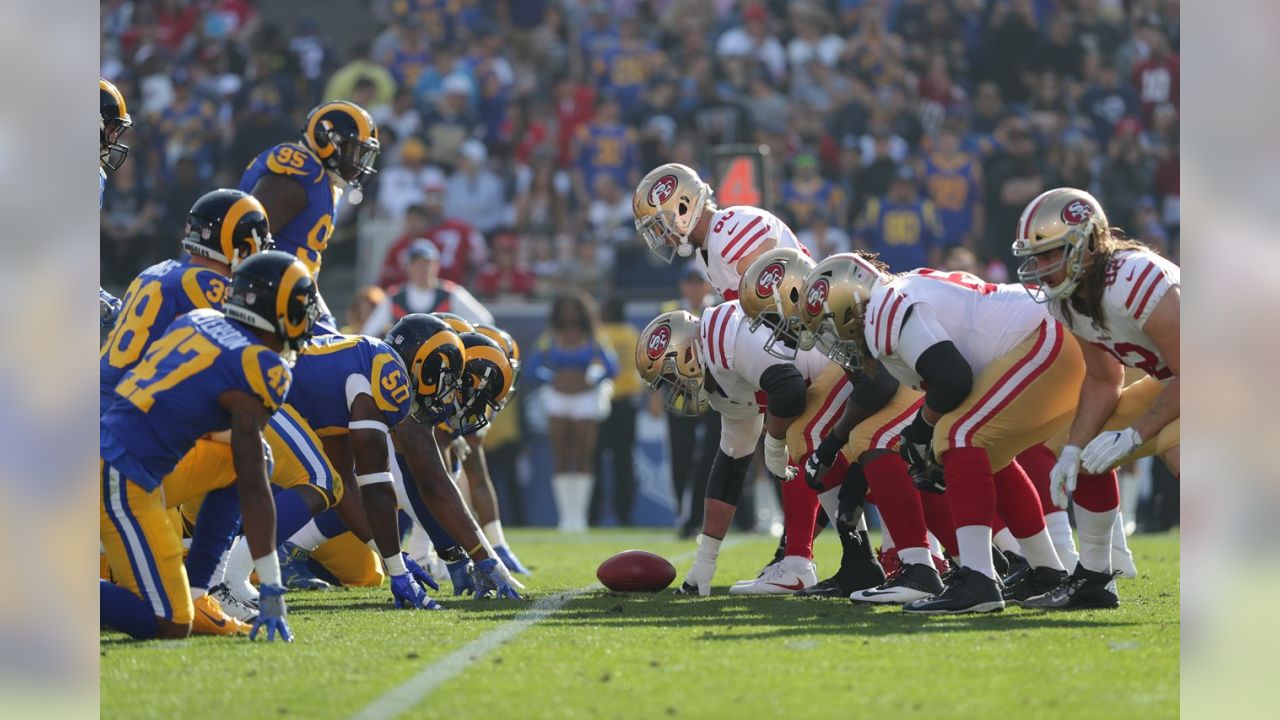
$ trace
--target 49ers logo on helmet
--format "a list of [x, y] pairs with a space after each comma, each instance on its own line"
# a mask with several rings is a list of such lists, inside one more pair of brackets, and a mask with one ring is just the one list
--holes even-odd
[[658, 179], [652, 186], [647, 196], [648, 203], [653, 207], [659, 207], [671, 198], [675, 191], [678, 182], [676, 176], [669, 174]]
[[829, 282], [824, 278], [819, 278], [808, 291], [806, 298], [806, 303], [805, 308], [809, 315], [816, 316], [820, 314], [827, 299], [829, 290]]
[[649, 359], [656, 360], [664, 354], [668, 347], [671, 335], [671, 330], [669, 325], [663, 324], [654, 329], [649, 338], [646, 350]]
[[1063, 220], [1069, 224], [1081, 224], [1088, 220], [1094, 213], [1094, 207], [1089, 203], [1082, 200], [1074, 200], [1063, 208], [1061, 215]]
[[763, 269], [757, 279], [756, 286], [756, 292], [759, 297], [763, 298], [767, 298], [771, 296], [775, 288], [780, 282], [785, 274], [785, 268], [783, 264], [779, 262], [773, 262]]

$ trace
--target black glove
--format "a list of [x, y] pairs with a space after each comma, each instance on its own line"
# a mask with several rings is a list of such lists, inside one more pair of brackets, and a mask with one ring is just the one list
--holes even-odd
[[932, 440], [934, 429], [923, 417], [923, 408], [913, 421], [902, 433], [899, 451], [906, 463], [914, 485], [919, 489], [926, 492], [941, 493], [945, 490], [945, 480], [941, 467], [933, 458]]
[[836, 520], [837, 529], [842, 532], [853, 532], [856, 528], [864, 513], [864, 503], [868, 488], [867, 480], [860, 464], [853, 462], [848, 470], [838, 496], [838, 514]]
[[834, 436], [828, 435], [808, 457], [803, 468], [804, 482], [818, 493], [825, 490], [821, 480], [826, 474], [834, 463], [843, 443]]

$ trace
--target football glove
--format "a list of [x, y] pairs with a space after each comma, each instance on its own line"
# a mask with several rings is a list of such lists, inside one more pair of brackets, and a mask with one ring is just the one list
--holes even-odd
[[470, 572], [471, 561], [468, 557], [461, 560], [447, 563], [447, 566], [453, 588], [453, 595], [457, 596], [473, 592], [475, 588]]
[[494, 548], [496, 554], [509, 571], [516, 574], [526, 575], [532, 575], [531, 571], [523, 565], [519, 558], [506, 545], [499, 545]]
[[795, 478], [798, 471], [794, 466], [789, 465], [789, 458], [785, 439], [772, 437], [766, 433], [764, 441], [764, 456], [766, 467], [771, 474], [783, 482], [787, 482]]
[[681, 586], [675, 590], [675, 594], [709, 596], [711, 588], [711, 582], [716, 569], [716, 563], [696, 557], [694, 563]]
[[514, 579], [504, 565], [496, 558], [487, 558], [474, 562], [470, 571], [475, 590], [475, 597], [479, 599], [493, 596], [499, 599], [522, 599], [516, 589], [524, 587]]
[[390, 584], [395, 606], [399, 609], [415, 609], [438, 610], [443, 609], [440, 605], [427, 595], [419, 580], [411, 572], [399, 575], [392, 575]]
[[899, 450], [901, 456], [907, 464], [913, 483], [919, 489], [926, 492], [941, 493], [945, 490], [945, 481], [941, 467], [933, 458], [932, 439], [934, 428], [924, 419], [923, 409], [902, 433]]
[[103, 328], [112, 328], [122, 308], [122, 301], [104, 290], [100, 288], [99, 294], [100, 304], [100, 326]]
[[401, 556], [404, 563], [410, 575], [423, 585], [437, 591], [440, 589], [438, 584], [432, 576], [406, 552], [402, 551]]
[[823, 439], [816, 449], [812, 452], [806, 460], [803, 471], [804, 482], [817, 492], [822, 492], [826, 489], [822, 483], [822, 479], [833, 465], [842, 444], [837, 437], [830, 435]]
[[1068, 508], [1069, 502], [1077, 486], [1077, 482], [1080, 466], [1081, 449], [1076, 446], [1068, 445], [1062, 448], [1058, 459], [1050, 472], [1050, 483], [1049, 487], [1052, 501], [1054, 505], [1064, 510]]
[[262, 585], [259, 589], [259, 613], [252, 623], [249, 638], [256, 641], [259, 630], [264, 629], [267, 642], [274, 640], [277, 633], [284, 642], [293, 642], [293, 636], [287, 624], [287, 609], [284, 598], [285, 588], [277, 585]]
[[1103, 432], [1091, 441], [1082, 451], [1081, 460], [1082, 469], [1088, 474], [1100, 474], [1108, 471], [1124, 458], [1132, 453], [1143, 443], [1143, 439], [1134, 428], [1129, 427], [1119, 431]]

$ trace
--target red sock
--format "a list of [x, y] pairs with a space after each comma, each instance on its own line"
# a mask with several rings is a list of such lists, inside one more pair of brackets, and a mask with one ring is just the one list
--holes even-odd
[[842, 486], [846, 475], [850, 466], [850, 462], [845, 458], [843, 453], [838, 453], [835, 462], [826, 474], [822, 476], [821, 481], [825, 491]]
[[1062, 510], [1053, 504], [1049, 487], [1051, 470], [1056, 463], [1056, 458], [1053, 452], [1043, 444], [1038, 444], [1024, 451], [1017, 456], [1017, 461], [1029, 477], [1037, 493], [1043, 514], [1047, 515]]
[[928, 529], [935, 535], [942, 544], [946, 552], [953, 557], [959, 557], [959, 549], [955, 530], [956, 528], [946, 496], [942, 494], [918, 491]]
[[921, 494], [914, 486], [908, 473], [906, 462], [895, 453], [885, 453], [864, 464], [863, 469], [870, 488], [875, 494], [878, 510], [897, 548], [928, 547], [924, 512], [920, 500]]
[[812, 559], [813, 539], [819, 505], [817, 494], [802, 479], [798, 478], [782, 484], [781, 491], [785, 538], [785, 555], [789, 556], [796, 555]]
[[946, 494], [956, 528], [974, 526], [992, 526], [996, 513], [996, 495], [993, 477], [988, 456], [983, 448], [962, 447], [948, 450], [942, 458], [947, 487]]
[[1044, 517], [1039, 498], [1030, 479], [1016, 459], [994, 474], [994, 483], [996, 490], [997, 512], [1016, 538], [1025, 538], [1033, 536], [1045, 528]]
[[1105, 473], [1096, 475], [1083, 473], [1078, 474], [1076, 491], [1072, 494], [1076, 504], [1085, 509], [1094, 512], [1105, 512], [1117, 508], [1119, 503], [1118, 478], [1115, 470], [1111, 470]]

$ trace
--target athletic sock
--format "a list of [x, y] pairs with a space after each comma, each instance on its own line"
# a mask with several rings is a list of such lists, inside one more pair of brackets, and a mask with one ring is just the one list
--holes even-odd
[[494, 520], [484, 525], [482, 529], [485, 536], [494, 547], [505, 547], [507, 546], [501, 520]]
[[571, 530], [570, 508], [571, 502], [570, 495], [573, 482], [571, 473], [555, 473], [552, 478], [552, 487], [558, 518], [557, 526], [562, 533]]
[[930, 550], [925, 547], [914, 547], [912, 548], [902, 548], [898, 550], [898, 555], [900, 560], [903, 565], [910, 564], [919, 564], [927, 566], [932, 566], [932, 559]]
[[1117, 510], [1116, 518], [1112, 530], [1112, 546], [1117, 549], [1127, 550], [1127, 537], [1124, 519], [1121, 511]]
[[1016, 554], [1021, 555], [1022, 553], [1019, 542], [1008, 528], [1004, 527], [992, 534], [992, 542], [999, 550]]
[[817, 495], [803, 480], [781, 483], [782, 506], [784, 519], [785, 548], [783, 556], [798, 556], [808, 559], [813, 559], [813, 538], [819, 504]]
[[241, 520], [238, 491], [235, 485], [210, 491], [204, 498], [197, 516], [192, 535], [190, 550], [184, 562], [190, 586], [195, 590], [203, 591], [211, 586], [218, 566], [225, 552], [230, 548]]
[[247, 538], [242, 538], [233, 545], [226, 564], [225, 581], [234, 587], [238, 587], [249, 584], [249, 578], [254, 569], [253, 562]]
[[329, 539], [320, 529], [315, 518], [312, 518], [292, 535], [287, 540], [305, 551], [310, 552], [314, 551]]
[[286, 489], [276, 494], [275, 499], [276, 521], [276, 534], [275, 543], [277, 547], [283, 544], [300, 529], [311, 520], [312, 514], [301, 494], [304, 490], [300, 487]]
[[1057, 570], [1065, 569], [1055, 550], [1051, 537], [1046, 529], [1042, 529], [1038, 534], [1025, 538], [1021, 538], [1017, 540], [1021, 553], [1032, 567], [1047, 567]]
[[100, 580], [100, 624], [125, 633], [135, 639], [146, 639], [155, 638], [159, 632], [157, 618], [149, 604], [141, 598], [128, 590], [105, 580]]
[[963, 447], [949, 449], [942, 458], [947, 485], [946, 495], [957, 529], [957, 540], [961, 565], [995, 578], [995, 571], [991, 556], [992, 524], [996, 507], [996, 495], [993, 476], [986, 451], [980, 448]]
[[1076, 505], [1075, 516], [1079, 540], [1079, 562], [1085, 569], [1097, 572], [1110, 572], [1111, 566], [1110, 559], [1113, 528], [1119, 505], [1119, 491], [1115, 470], [1098, 475], [1081, 473], [1078, 477], [1076, 490], [1072, 495]]
[[1042, 513], [1046, 516], [1058, 510], [1053, 504], [1050, 489], [1050, 477], [1051, 471], [1056, 462], [1056, 457], [1052, 450], [1041, 443], [1025, 450], [1017, 456], [1016, 460], [1031, 481], [1041, 505]]
[[1078, 561], [1078, 557], [1073, 536], [1068, 512], [1054, 509], [1055, 511], [1045, 515], [1046, 528], [1050, 535], [1056, 552], [1066, 570], [1073, 571]]

